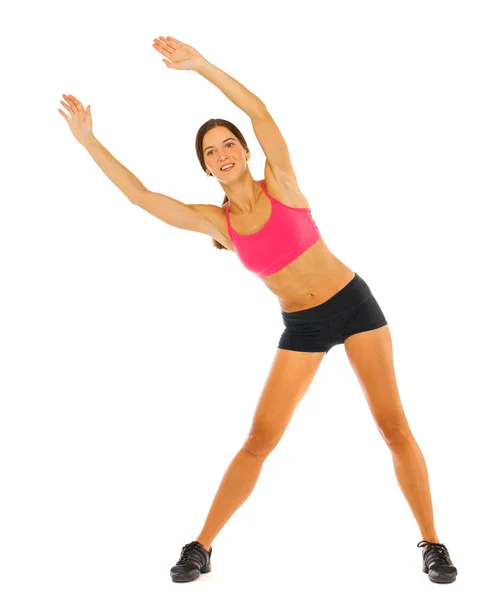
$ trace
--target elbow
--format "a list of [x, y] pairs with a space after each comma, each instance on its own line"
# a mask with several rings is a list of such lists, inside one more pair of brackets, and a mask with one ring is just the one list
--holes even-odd
[[127, 195], [127, 196], [131, 203], [140, 206], [144, 205], [143, 204], [143, 202], [148, 192], [147, 188], [143, 188]]
[[267, 106], [259, 99], [255, 106], [251, 110], [249, 115], [252, 120], [254, 119], [258, 119], [266, 117], [269, 113]]

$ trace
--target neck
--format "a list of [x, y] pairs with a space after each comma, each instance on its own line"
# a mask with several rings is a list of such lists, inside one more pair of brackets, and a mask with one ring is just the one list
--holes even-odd
[[222, 187], [230, 202], [230, 212], [239, 213], [250, 213], [254, 211], [257, 205], [258, 199], [260, 196], [260, 184], [252, 178], [252, 177], [250, 174], [233, 182], [227, 184], [220, 182]]

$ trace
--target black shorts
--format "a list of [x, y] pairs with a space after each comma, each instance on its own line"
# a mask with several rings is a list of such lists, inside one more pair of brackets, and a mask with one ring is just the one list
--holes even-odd
[[385, 317], [369, 287], [356, 272], [354, 277], [349, 283], [333, 296], [323, 303], [314, 307], [292, 312], [281, 311], [285, 328], [280, 338], [278, 348], [306, 352], [328, 352], [333, 346], [344, 343], [347, 338], [354, 334], [379, 328], [387, 324]]

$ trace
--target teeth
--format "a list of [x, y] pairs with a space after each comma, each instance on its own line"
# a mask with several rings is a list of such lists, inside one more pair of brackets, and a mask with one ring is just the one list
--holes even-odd
[[225, 165], [225, 166], [221, 168], [221, 170], [225, 170], [229, 167], [234, 166], [234, 164], [228, 164], [230, 165]]

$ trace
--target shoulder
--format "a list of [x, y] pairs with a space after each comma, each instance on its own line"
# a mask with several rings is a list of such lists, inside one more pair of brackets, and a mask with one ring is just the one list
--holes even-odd
[[299, 188], [297, 180], [294, 174], [290, 173], [285, 173], [277, 169], [273, 169], [267, 159], [265, 166], [265, 186], [268, 194], [285, 205], [296, 208], [310, 208], [308, 201]]
[[209, 221], [212, 227], [210, 235], [229, 250], [235, 251], [228, 235], [226, 217], [227, 202], [223, 206], [219, 206], [210, 204], [191, 205]]

